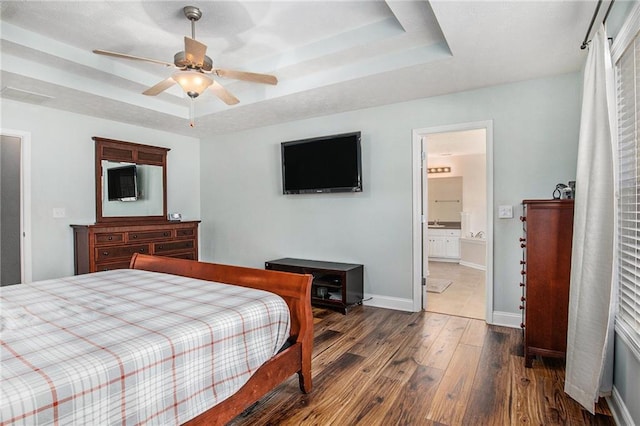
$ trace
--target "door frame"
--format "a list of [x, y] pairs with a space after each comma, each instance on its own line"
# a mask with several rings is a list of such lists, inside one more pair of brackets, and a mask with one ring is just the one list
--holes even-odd
[[[494, 288], [493, 275], [493, 230], [494, 226], [493, 203], [494, 198], [493, 183], [493, 120], [480, 121], [422, 128], [412, 130], [412, 164], [413, 192], [413, 220], [412, 224], [413, 242], [413, 310], [417, 312], [422, 310], [423, 284], [423, 276], [426, 280], [426, 266], [423, 271], [424, 248], [423, 235], [424, 224], [428, 215], [428, 204], [423, 198], [423, 175], [422, 171], [426, 156], [423, 160], [423, 138], [430, 134], [455, 132], [479, 129], [485, 129], [486, 133], [486, 199], [487, 217], [486, 244], [486, 266], [485, 277], [486, 281], [485, 321], [493, 325], [493, 292]], [[424, 151], [428, 153], [428, 136], [424, 142]]]
[[32, 249], [31, 226], [31, 132], [2, 128], [0, 128], [0, 134], [4, 136], [15, 137], [21, 140], [20, 188], [21, 210], [20, 216], [21, 220], [20, 231], [22, 236], [21, 241], [21, 283], [28, 283], [32, 282]]

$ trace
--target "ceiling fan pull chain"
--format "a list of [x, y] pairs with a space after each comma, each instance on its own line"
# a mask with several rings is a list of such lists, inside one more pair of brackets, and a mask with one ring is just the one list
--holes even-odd
[[195, 100], [193, 97], [191, 100], [190, 98], [189, 113], [189, 126], [193, 128], [194, 126], [195, 128]]

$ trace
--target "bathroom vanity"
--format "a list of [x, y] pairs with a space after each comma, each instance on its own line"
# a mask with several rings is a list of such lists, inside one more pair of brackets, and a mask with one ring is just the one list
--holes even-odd
[[428, 225], [428, 239], [429, 259], [436, 261], [445, 261], [456, 262], [460, 260], [460, 241], [461, 231], [459, 228], [459, 224], [457, 229], [452, 227], [453, 225]]

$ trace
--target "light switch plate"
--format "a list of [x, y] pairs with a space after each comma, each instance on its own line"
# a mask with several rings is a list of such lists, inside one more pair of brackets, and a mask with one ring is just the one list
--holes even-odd
[[498, 218], [513, 218], [513, 206], [511, 205], [500, 205], [498, 209]]

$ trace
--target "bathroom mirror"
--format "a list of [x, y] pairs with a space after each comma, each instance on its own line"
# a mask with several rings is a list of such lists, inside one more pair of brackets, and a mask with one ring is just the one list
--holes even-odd
[[169, 149], [95, 137], [96, 146], [95, 171], [96, 193], [96, 223], [113, 222], [167, 221], [166, 190], [166, 154]]
[[460, 214], [463, 210], [462, 195], [463, 197], [462, 176], [456, 177], [428, 178], [428, 222], [461, 222], [461, 218]]

